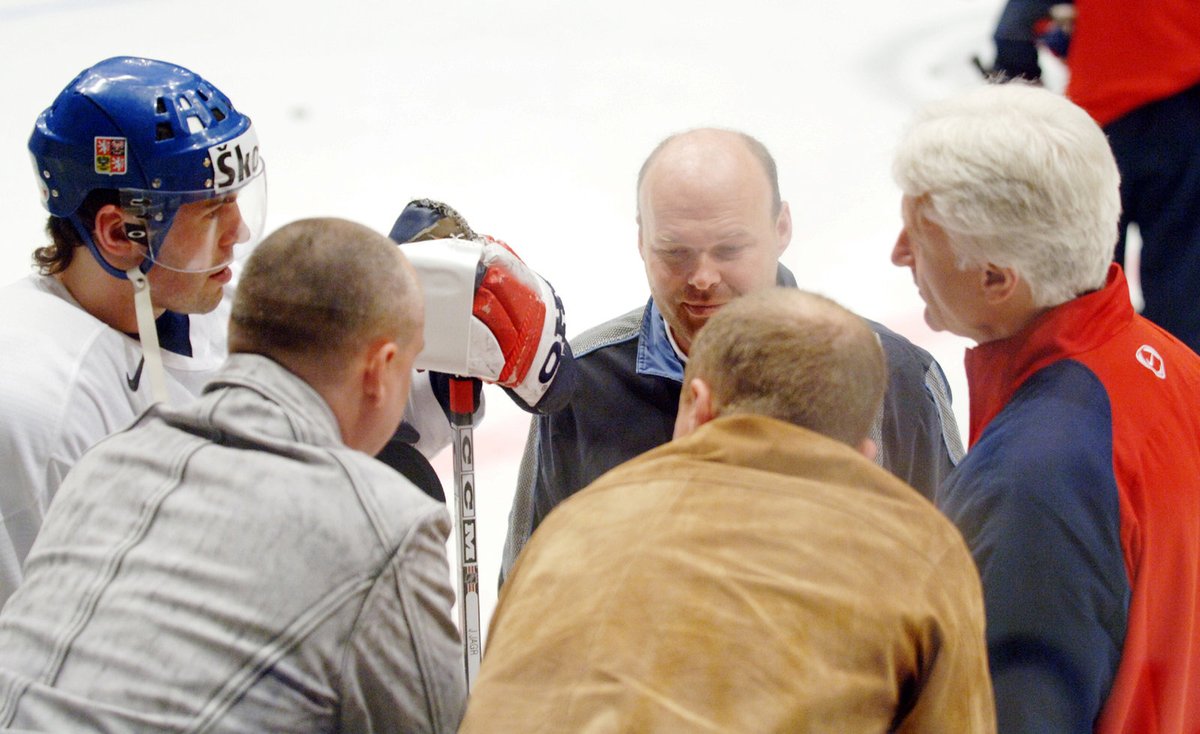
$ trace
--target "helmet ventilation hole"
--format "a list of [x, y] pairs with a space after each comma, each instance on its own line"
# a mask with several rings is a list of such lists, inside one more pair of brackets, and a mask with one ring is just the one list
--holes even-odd
[[[214, 147], [242, 145], [241, 178], [220, 190], [235, 189], [260, 174], [255, 132], [248, 117], [241, 114], [221, 91], [183, 67], [149, 59], [121, 56], [102, 61], [80, 73], [38, 118], [27, 145], [35, 163], [43, 206], [55, 217], [71, 217], [93, 191], [120, 189], [123, 197], [146, 198], [164, 213], [163, 223], [170, 223], [173, 213], [190, 198], [180, 195], [218, 190]], [[149, 222], [153, 212], [143, 217]]]

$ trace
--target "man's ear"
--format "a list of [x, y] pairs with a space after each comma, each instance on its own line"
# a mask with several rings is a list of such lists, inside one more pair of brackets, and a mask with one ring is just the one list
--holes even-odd
[[638, 255], [645, 262], [645, 251], [643, 245], [643, 232], [644, 232], [640, 213], [637, 217], [636, 244]]
[[702, 378], [692, 377], [683, 388], [674, 431], [673, 438], [680, 438], [689, 434], [715, 417], [711, 388]]
[[1014, 269], [1009, 267], [1002, 267], [989, 262], [981, 269], [980, 274], [982, 291], [987, 302], [993, 305], [997, 305], [1008, 301], [1016, 291], [1021, 278]]
[[875, 441], [869, 438], [864, 438], [858, 445], [856, 448], [863, 456], [872, 461], [876, 459], [878, 452], [878, 447]]
[[378, 340], [370, 344], [366, 349], [362, 373], [363, 397], [370, 405], [378, 405], [383, 403], [388, 397], [387, 393], [391, 383], [388, 379], [391, 369], [392, 363], [399, 358], [399, 347], [395, 342], [384, 340]]
[[776, 256], [778, 258], [787, 248], [790, 243], [792, 235], [792, 220], [788, 203], [786, 201], [781, 203], [780, 212], [776, 220], [776, 233], [779, 238], [780, 246], [779, 250]]
[[132, 241], [126, 233], [126, 216], [118, 205], [108, 204], [100, 208], [95, 217], [92, 235], [94, 243], [110, 264], [122, 270], [138, 265], [145, 256], [140, 245]]

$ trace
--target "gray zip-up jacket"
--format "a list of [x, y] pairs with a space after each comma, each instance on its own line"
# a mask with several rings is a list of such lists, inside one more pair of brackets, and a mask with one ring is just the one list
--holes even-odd
[[255, 355], [234, 355], [195, 403], [181, 410], [153, 407], [129, 429], [99, 443], [69, 472], [26, 562], [24, 581], [0, 614], [0, 726], [50, 731], [291, 732], [453, 732], [461, 716], [465, 695], [460, 643], [451, 615], [453, 599], [444, 547], [450, 528], [448, 512], [384, 464], [344, 446], [331, 409], [309, 385], [271, 360]]

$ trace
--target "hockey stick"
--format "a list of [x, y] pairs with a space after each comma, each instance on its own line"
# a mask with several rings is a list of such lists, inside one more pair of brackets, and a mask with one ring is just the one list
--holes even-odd
[[993, 73], [985, 67], [979, 55], [976, 54], [972, 56], [970, 60], [973, 66], [985, 80], [989, 80]]
[[459, 558], [458, 589], [460, 630], [463, 636], [464, 663], [468, 693], [474, 686], [482, 656], [482, 644], [478, 587], [478, 563], [475, 515], [475, 496], [473, 421], [475, 410], [475, 391], [478, 380], [455, 377], [450, 379], [450, 403], [452, 428], [455, 440], [453, 448], [456, 514], [459, 543]]

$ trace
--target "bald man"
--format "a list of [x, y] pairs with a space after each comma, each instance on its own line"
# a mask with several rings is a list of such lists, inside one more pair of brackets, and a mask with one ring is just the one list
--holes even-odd
[[[739, 131], [699, 129], [671, 136], [658, 145], [643, 164], [638, 180], [639, 247], [652, 295], [647, 304], [583, 333], [570, 343], [576, 357], [577, 385], [572, 402], [563, 411], [539, 417], [532, 425], [510, 515], [502, 578], [531, 534], [555, 506], [611, 468], [671, 439], [685, 364], [696, 333], [722, 306], [743, 294], [775, 285], [796, 287], [795, 277], [778, 261], [792, 239], [792, 223], [789, 205], [781, 200], [775, 161], [761, 142]], [[928, 498], [961, 457], [962, 448], [944, 375], [932, 356], [881, 325], [870, 322], [885, 350], [889, 373], [884, 401], [871, 426], [870, 436], [878, 447], [877, 462]]]
[[372, 456], [392, 437], [404, 412], [415, 359], [423, 344], [423, 302], [413, 269], [390, 239], [344, 220], [306, 220], [288, 225], [267, 238], [247, 263], [232, 306], [228, 360], [195, 403], [177, 410], [156, 404], [133, 425], [87, 452], [66, 477], [27, 559], [25, 580], [0, 613], [0, 728], [63, 731], [453, 732], [461, 716], [465, 693], [459, 638], [450, 615], [453, 598], [444, 546], [451, 527], [446, 508]]

